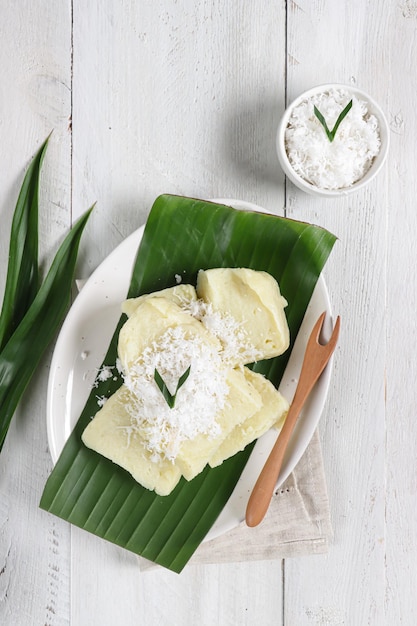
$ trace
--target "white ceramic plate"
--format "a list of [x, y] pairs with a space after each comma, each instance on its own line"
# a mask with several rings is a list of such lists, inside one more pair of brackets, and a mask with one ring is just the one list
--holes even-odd
[[[47, 427], [49, 447], [53, 461], [56, 462], [83, 409], [120, 317], [120, 304], [125, 298], [129, 287], [135, 256], [144, 231], [142, 226], [126, 239], [107, 257], [86, 282], [71, 308], [63, 325], [56, 344], [52, 360], [47, 393]], [[212, 539], [238, 525], [244, 518], [247, 501], [251, 490], [276, 438], [276, 432], [271, 431], [259, 439], [235, 489], [225, 508], [205, 539]], [[331, 374], [329, 365], [315, 387], [297, 425], [283, 464], [278, 486], [288, 477], [303, 454], [318, 424], [327, 394]], [[320, 277], [308, 308], [279, 389], [290, 402], [294, 394], [308, 336], [319, 315], [324, 311], [330, 312], [330, 305], [324, 279]], [[264, 211], [259, 207], [239, 200], [215, 200], [238, 209]], [[328, 314], [323, 334], [330, 336], [331, 322]]]

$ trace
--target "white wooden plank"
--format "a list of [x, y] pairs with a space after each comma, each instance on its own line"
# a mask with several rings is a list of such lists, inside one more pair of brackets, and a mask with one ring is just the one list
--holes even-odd
[[[335, 312], [342, 317], [342, 332], [337, 353], [332, 388], [321, 424], [321, 432], [335, 537], [328, 555], [302, 560], [287, 560], [285, 564], [285, 624], [385, 624], [384, 600], [385, 596], [385, 415], [384, 392], [386, 351], [385, 344], [385, 236], [387, 179], [382, 173], [380, 178], [366, 190], [345, 199], [318, 199], [307, 197], [288, 184], [288, 216], [324, 225], [339, 238], [325, 271]], [[334, 81], [356, 85], [371, 93], [384, 107], [385, 79], [367, 64], [367, 50], [379, 51], [388, 21], [383, 2], [370, 8], [359, 2], [339, 4], [329, 2], [291, 3], [288, 24], [289, 45], [288, 90], [290, 100], [311, 86]]]
[[390, 56], [390, 73], [387, 92], [391, 130], [391, 153], [389, 163], [389, 182], [386, 202], [390, 208], [387, 226], [387, 319], [386, 327], [387, 357], [386, 393], [387, 415], [386, 525], [387, 529], [386, 556], [386, 624], [412, 624], [417, 622], [417, 600], [415, 592], [417, 585], [416, 559], [417, 555], [416, 517], [417, 505], [417, 473], [416, 458], [417, 426], [416, 415], [417, 399], [415, 350], [417, 290], [415, 277], [417, 220], [415, 195], [416, 129], [415, 109], [417, 82], [414, 70], [415, 62], [410, 42], [416, 33], [416, 11], [413, 3], [403, 3], [390, 9], [390, 23], [398, 34], [393, 43], [387, 42], [387, 49], [393, 52]]
[[[283, 211], [283, 176], [279, 169], [274, 146], [274, 135], [283, 106], [285, 3], [264, 2], [262, 12], [256, 2], [228, 5], [218, 1], [168, 3], [160, 1], [90, 3], [74, 9], [74, 99], [73, 122], [74, 144], [74, 212], [80, 211], [95, 199], [99, 200], [91, 225], [85, 273], [95, 266], [121, 239], [144, 221], [155, 197], [166, 192], [203, 197], [228, 197], [253, 201], [273, 211]], [[124, 623], [173, 624], [254, 623], [281, 623], [281, 562], [273, 562], [215, 566], [194, 566], [178, 576], [163, 570], [140, 573], [133, 570], [130, 556], [73, 530], [72, 626], [90, 623], [84, 602], [95, 607], [94, 620], [101, 625], [114, 623], [116, 608], [124, 617]]]
[[[43, 171], [40, 213], [40, 258], [44, 267], [48, 266], [52, 254], [69, 224], [70, 184], [70, 135], [68, 131], [68, 118], [70, 114], [70, 2], [62, 2], [51, 5], [37, 1], [16, 3], [4, 0], [1, 9], [0, 65], [2, 69], [2, 84], [0, 94], [0, 178], [1, 182], [0, 213], [2, 225], [0, 232], [0, 283], [1, 293], [4, 286], [12, 214], [23, 177], [24, 168], [47, 135], [54, 130]], [[0, 622], [6, 626], [21, 626], [38, 623], [56, 625], [67, 623], [69, 608], [69, 530], [67, 525], [43, 513], [38, 507], [41, 492], [51, 465], [46, 439], [45, 398], [50, 355], [50, 350], [43, 360], [15, 416], [0, 458]]]
[[[204, 626], [215, 624], [253, 624], [262, 616], [261, 624], [281, 624], [282, 606], [282, 564], [279, 560], [259, 563], [246, 563], [202, 566], [190, 565], [179, 575], [159, 567], [141, 573], [138, 561], [134, 555], [73, 527], [72, 531], [73, 543], [72, 580], [72, 598], [71, 623], [80, 626], [89, 626], [93, 623], [102, 626], [110, 626], [115, 623], [156, 625], [169, 623], [173, 626], [183, 626], [197, 622]], [[105, 611], [96, 602], [105, 603]], [[81, 547], [85, 556], [80, 559]]]
[[[151, 571], [142, 573], [140, 589], [141, 613], [143, 623], [152, 625], [169, 623], [175, 626], [198, 623], [204, 626], [211, 626], [215, 624], [240, 624], [244, 625], [259, 624], [281, 624], [282, 614], [282, 581], [280, 561], [266, 561], [261, 563], [246, 563], [218, 565], [192, 565], [179, 576], [171, 572]], [[162, 595], [153, 593], [155, 589], [160, 589]]]
[[274, 150], [274, 133], [283, 104], [284, 50], [284, 15], [282, 3], [267, 2], [261, 14], [255, 3], [247, 4], [244, 10], [217, 2], [168, 4], [160, 0], [135, 3], [120, 2], [94, 3], [74, 9], [74, 211], [80, 212], [94, 200], [98, 202], [92, 222], [95, 234], [87, 267], [93, 266], [134, 228], [142, 224], [156, 196], [165, 192], [196, 196], [240, 198], [258, 202], [273, 210], [281, 210], [283, 205], [282, 187], [276, 182], [282, 179]]
[[[338, 220], [320, 219], [320, 223], [324, 224], [339, 236], [340, 240], [329, 261], [325, 274], [332, 293], [331, 297], [335, 313], [340, 314], [342, 319], [342, 332], [335, 358], [335, 366], [331, 390], [321, 424], [321, 432], [334, 531], [334, 541], [328, 556], [302, 560], [287, 560], [285, 566], [286, 594], [286, 619], [298, 624], [325, 623], [383, 623], [383, 600], [385, 591], [384, 568], [384, 381], [385, 357], [384, 328], [384, 299], [383, 258], [379, 257], [378, 247], [353, 233], [372, 231], [377, 240], [384, 240], [384, 226], [376, 216], [370, 221], [368, 205], [374, 202], [369, 194], [366, 203], [360, 203], [357, 217], [350, 215], [349, 224], [344, 227]], [[310, 204], [311, 211], [302, 210], [302, 217], [310, 221], [315, 211], [322, 213], [315, 201]], [[315, 622], [316, 616], [334, 615], [335, 621]], [[334, 286], [339, 286], [341, 291], [334, 294]], [[356, 245], [362, 239], [361, 250]], [[348, 205], [342, 208], [348, 214]], [[320, 579], [320, 590], [316, 587]], [[375, 273], [370, 268], [378, 269]]]

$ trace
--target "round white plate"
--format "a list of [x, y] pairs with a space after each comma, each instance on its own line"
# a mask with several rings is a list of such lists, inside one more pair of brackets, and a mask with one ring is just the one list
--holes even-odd
[[[56, 462], [86, 403], [98, 370], [102, 363], [120, 316], [120, 306], [127, 294], [136, 253], [144, 231], [142, 226], [122, 242], [99, 266], [84, 285], [67, 315], [56, 344], [51, 364], [47, 396], [47, 425], [48, 441], [52, 459]], [[271, 431], [259, 439], [228, 503], [205, 539], [210, 540], [238, 525], [244, 518], [248, 498], [278, 433]], [[332, 369], [328, 366], [316, 385], [299, 419], [284, 461], [277, 487], [288, 477], [303, 454], [318, 424], [326, 398]], [[320, 277], [309, 305], [279, 389], [290, 403], [294, 394], [308, 337], [315, 322], [323, 311], [330, 313], [330, 303], [324, 279]], [[221, 199], [216, 201], [236, 208], [265, 212], [260, 207], [243, 201]], [[325, 319], [324, 337], [331, 335], [331, 325], [330, 314]]]

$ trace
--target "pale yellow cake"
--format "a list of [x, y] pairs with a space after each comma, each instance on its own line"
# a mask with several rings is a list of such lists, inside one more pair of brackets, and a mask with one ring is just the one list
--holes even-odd
[[289, 409], [289, 405], [287, 401], [271, 382], [262, 375], [251, 371], [247, 368], [244, 368], [245, 377], [251, 382], [262, 398], [262, 405], [260, 409], [232, 430], [215, 451], [209, 461], [209, 466], [214, 467], [220, 465], [223, 461], [241, 451], [248, 445], [257, 439], [274, 426], [279, 430], [281, 429]]
[[274, 278], [268, 273], [245, 268], [217, 268], [208, 270], [199, 270], [197, 284], [197, 293], [198, 297], [211, 304], [214, 310], [231, 315], [244, 329], [257, 352], [259, 360], [275, 357], [283, 353], [289, 346], [289, 330], [285, 314], [285, 309], [287, 302], [280, 292], [278, 284]]
[[160, 495], [167, 495], [174, 489], [181, 477], [181, 472], [171, 461], [161, 458], [156, 462], [152, 460], [152, 454], [146, 447], [146, 443], [139, 433], [132, 428], [131, 416], [129, 409], [132, 403], [131, 394], [123, 384], [106, 402], [91, 421], [82, 434], [82, 440], [86, 446], [94, 450], [128, 471], [136, 481], [149, 490], [153, 490]]
[[142, 295], [136, 298], [132, 298], [125, 300], [122, 304], [121, 310], [130, 317], [144, 300], [156, 297], [163, 297], [173, 302], [182, 308], [186, 307], [192, 302], [197, 300], [197, 295], [194, 286], [189, 284], [180, 284], [173, 287], [167, 288], [160, 291]]
[[118, 343], [118, 353], [122, 368], [126, 371], [137, 360], [140, 355], [164, 334], [170, 328], [181, 328], [186, 336], [196, 337], [210, 344], [218, 343], [217, 339], [205, 329], [202, 323], [193, 317], [174, 302], [164, 297], [150, 297], [143, 300], [121, 328]]
[[[260, 411], [262, 406], [262, 397], [256, 388], [240, 370], [230, 370], [227, 380], [230, 389], [225, 408], [215, 418], [221, 429], [218, 436], [210, 437], [204, 434], [200, 434], [192, 440], [183, 441], [175, 461], [185, 479], [190, 480], [200, 473], [212, 457], [216, 450], [232, 430], [251, 416]], [[192, 420], [192, 410], [190, 410], [190, 417]]]

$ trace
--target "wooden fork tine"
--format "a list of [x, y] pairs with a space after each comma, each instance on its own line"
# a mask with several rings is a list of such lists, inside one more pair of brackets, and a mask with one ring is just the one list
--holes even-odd
[[340, 316], [337, 317], [330, 339], [325, 343], [321, 343], [319, 339], [323, 326], [326, 314], [326, 312], [323, 312], [318, 319], [315, 324], [311, 332], [309, 341], [318, 343], [324, 347], [333, 348], [337, 342], [339, 334], [340, 326]]
[[328, 341], [326, 345], [330, 346], [333, 350], [338, 340], [340, 328], [340, 317], [339, 315], [336, 319], [336, 320], [330, 340]]
[[326, 312], [324, 311], [319, 317], [316, 322], [311, 332], [308, 343], [313, 342], [320, 343], [319, 341], [320, 333], [321, 333], [324, 322], [325, 316], [326, 316]]
[[331, 354], [334, 350], [335, 347], [338, 340], [339, 333], [340, 327], [340, 316], [338, 316], [334, 325], [331, 337], [330, 338], [326, 344], [322, 344], [327, 353]]

